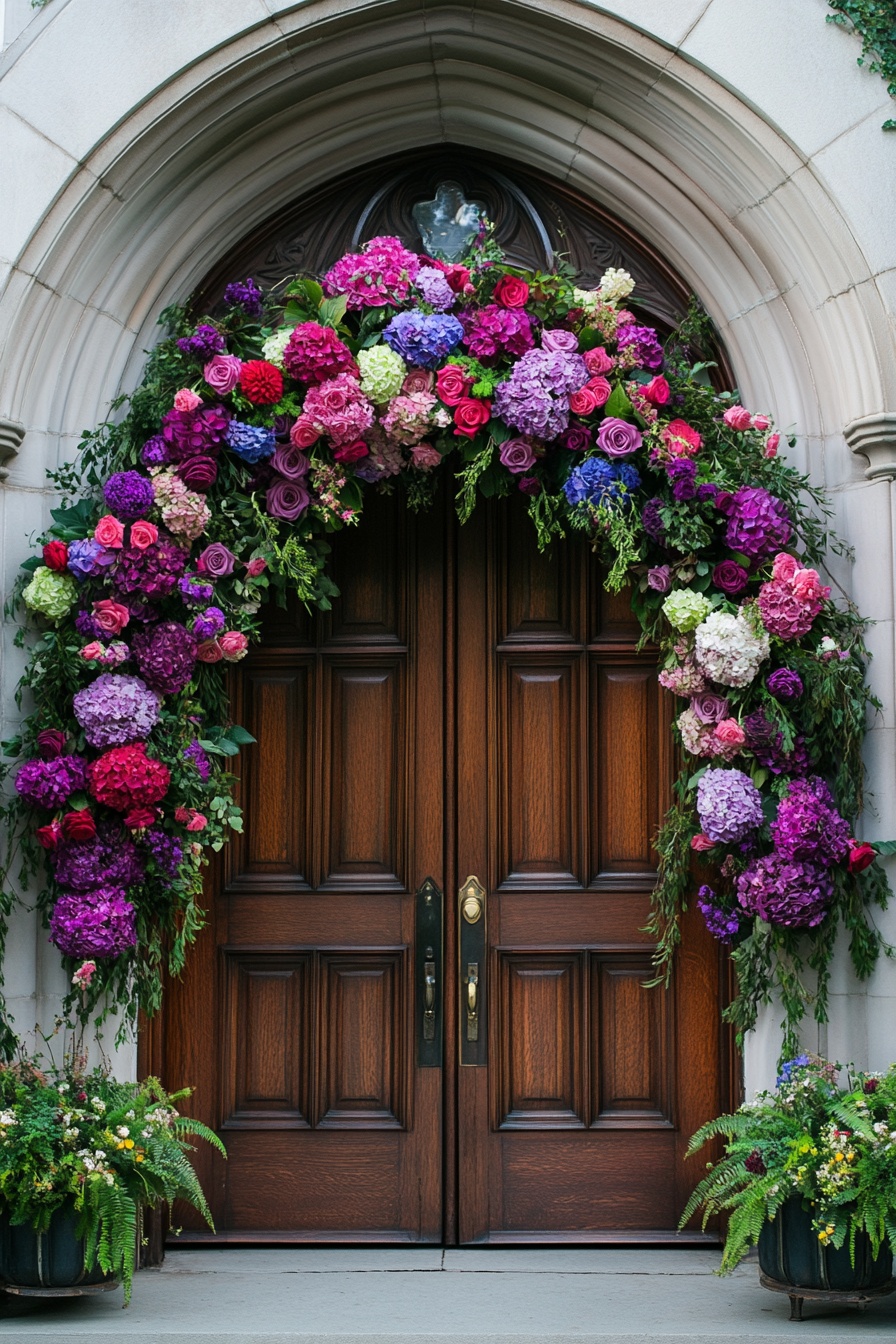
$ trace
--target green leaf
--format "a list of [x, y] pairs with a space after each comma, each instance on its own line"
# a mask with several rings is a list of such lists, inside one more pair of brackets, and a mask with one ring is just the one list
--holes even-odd
[[234, 724], [229, 727], [223, 735], [229, 740], [240, 745], [249, 745], [253, 744], [257, 741], [251, 733], [247, 730], [239, 725]]
[[339, 295], [322, 301], [319, 308], [319, 319], [322, 325], [336, 329], [344, 316], [347, 308], [348, 299], [346, 295]]
[[870, 842], [875, 850], [880, 855], [889, 855], [896, 854], [896, 840], [892, 841], [878, 841]]
[[628, 396], [621, 385], [617, 385], [614, 389], [605, 405], [604, 410], [606, 416], [624, 419], [632, 418], [633, 412], [633, 406]]
[[29, 573], [33, 574], [39, 567], [43, 566], [44, 562], [42, 556], [35, 556], [28, 557], [21, 565], [21, 569]]

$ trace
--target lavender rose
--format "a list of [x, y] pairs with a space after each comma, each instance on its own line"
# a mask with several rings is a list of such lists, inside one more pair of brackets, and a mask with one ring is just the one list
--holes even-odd
[[214, 356], [204, 367], [203, 376], [207, 384], [220, 396], [226, 395], [235, 389], [239, 381], [242, 364], [240, 359], [235, 356], [218, 354]]
[[211, 543], [199, 556], [195, 566], [201, 574], [208, 574], [215, 578], [229, 577], [233, 572], [236, 561], [234, 554], [225, 546], [221, 543]]
[[597, 437], [597, 445], [611, 458], [626, 456], [636, 451], [643, 444], [642, 434], [634, 425], [615, 417], [606, 417], [601, 425]]
[[728, 717], [729, 711], [729, 702], [727, 698], [712, 692], [705, 692], [694, 696], [691, 700], [691, 708], [699, 719], [704, 723], [714, 724], [720, 722]]
[[270, 464], [279, 475], [289, 480], [296, 481], [303, 479], [308, 473], [310, 466], [310, 460], [305, 452], [291, 444], [280, 444], [275, 452]]
[[509, 471], [515, 474], [519, 474], [529, 470], [534, 464], [536, 459], [532, 444], [525, 438], [520, 437], [507, 440], [501, 447], [500, 454], [500, 461]]
[[284, 477], [276, 477], [268, 489], [266, 496], [266, 505], [268, 513], [272, 516], [287, 521], [296, 521], [308, 507], [312, 496], [302, 481], [291, 481]]
[[672, 582], [671, 569], [669, 565], [664, 565], [652, 568], [648, 571], [647, 578], [648, 587], [653, 590], [662, 593], [668, 592]]
[[579, 344], [578, 339], [574, 332], [562, 329], [544, 329], [541, 334], [541, 344], [543, 349], [551, 352], [562, 353], [577, 353]]

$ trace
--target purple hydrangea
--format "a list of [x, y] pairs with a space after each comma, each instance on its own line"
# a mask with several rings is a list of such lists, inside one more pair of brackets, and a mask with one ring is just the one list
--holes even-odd
[[223, 612], [219, 607], [210, 606], [202, 613], [194, 618], [191, 628], [193, 633], [198, 640], [207, 640], [213, 638], [224, 630], [226, 623], [226, 619]]
[[191, 336], [178, 338], [177, 343], [179, 350], [184, 354], [193, 357], [203, 364], [209, 361], [214, 355], [222, 352], [225, 348], [225, 340], [223, 335], [213, 326], [206, 324], [199, 324]]
[[742, 771], [735, 769], [707, 769], [699, 781], [697, 793], [697, 809], [703, 832], [714, 842], [732, 844], [745, 838], [749, 833], [762, 825], [763, 814], [760, 794], [750, 778]]
[[253, 465], [271, 456], [277, 447], [275, 436], [272, 430], [263, 426], [255, 426], [231, 419], [226, 436], [227, 442], [232, 451], [244, 461]]
[[631, 324], [618, 327], [617, 332], [617, 343], [620, 351], [632, 349], [638, 365], [652, 371], [658, 371], [663, 367], [664, 353], [655, 330], [651, 328]]
[[192, 678], [196, 660], [197, 642], [193, 634], [178, 622], [165, 621], [136, 633], [132, 641], [132, 651], [141, 675], [152, 689], [166, 695], [182, 691]]
[[225, 439], [231, 415], [223, 406], [217, 405], [184, 412], [173, 409], [164, 415], [162, 435], [170, 460], [181, 461], [197, 456], [216, 457]]
[[184, 550], [170, 538], [160, 537], [158, 541], [145, 548], [127, 547], [120, 552], [113, 578], [115, 586], [120, 593], [126, 596], [135, 595], [153, 602], [167, 596], [173, 591], [187, 564], [187, 556]]
[[117, 887], [125, 890], [142, 882], [144, 871], [144, 861], [130, 835], [114, 822], [100, 822], [95, 837], [86, 841], [61, 841], [50, 857], [56, 880], [60, 887], [77, 891], [87, 891], [100, 886]]
[[201, 780], [207, 783], [211, 772], [211, 763], [208, 755], [198, 740], [194, 740], [184, 750], [183, 755], [186, 760], [192, 761]]
[[146, 739], [159, 720], [161, 698], [138, 677], [123, 674], [103, 673], [87, 687], [74, 695], [73, 702], [75, 717], [84, 730], [87, 741], [91, 746], [102, 749]]
[[91, 612], [84, 610], [79, 610], [76, 615], [74, 622], [77, 632], [85, 639], [91, 641], [103, 641], [108, 637]]
[[774, 747], [776, 740], [780, 740], [781, 736], [775, 724], [765, 716], [762, 710], [757, 710], [744, 717], [742, 724], [745, 735], [745, 744], [749, 750], [756, 752], [764, 752]]
[[801, 696], [804, 688], [802, 680], [797, 673], [787, 668], [778, 668], [766, 678], [766, 688], [773, 697], [782, 702], [788, 702]]
[[421, 266], [416, 278], [415, 284], [426, 302], [438, 311], [445, 311], [453, 306], [456, 296], [443, 272], [434, 267]]
[[170, 452], [164, 438], [159, 434], [146, 441], [141, 450], [141, 459], [146, 466], [166, 465], [171, 459]]
[[[463, 320], [465, 345], [473, 357], [487, 364], [504, 354], [523, 357], [535, 345], [531, 319], [525, 311], [500, 307], [496, 304], [489, 304], [478, 310], [465, 314]], [[587, 376], [576, 385], [581, 387], [587, 380]]]
[[771, 827], [775, 848], [782, 857], [793, 860], [804, 860], [827, 867], [844, 860], [849, 852], [851, 831], [848, 823], [840, 816], [828, 787], [819, 776], [793, 780], [779, 806], [777, 818]]
[[409, 364], [431, 369], [436, 368], [459, 343], [464, 335], [464, 328], [455, 317], [443, 313], [427, 314], [415, 310], [397, 314], [384, 329], [383, 336], [386, 343]]
[[19, 769], [15, 778], [15, 790], [29, 805], [55, 810], [63, 806], [72, 794], [85, 789], [87, 780], [87, 761], [79, 756], [61, 756], [48, 761], [37, 759], [25, 762]]
[[786, 504], [761, 487], [743, 487], [731, 496], [724, 507], [728, 517], [725, 541], [727, 546], [733, 551], [742, 553], [754, 559], [761, 559], [778, 551], [787, 545], [793, 531]]
[[116, 551], [103, 546], [93, 538], [74, 540], [68, 544], [67, 567], [79, 582], [98, 575], [115, 563], [117, 556]]
[[581, 355], [532, 350], [520, 358], [514, 367], [509, 378], [496, 389], [493, 404], [493, 414], [521, 433], [551, 440], [567, 428], [569, 421], [568, 395], [587, 381], [588, 371]]
[[259, 318], [263, 312], [263, 303], [262, 292], [258, 286], [250, 277], [244, 283], [232, 282], [226, 286], [223, 296], [224, 303], [233, 306], [242, 308], [246, 315], [253, 318]]
[[643, 528], [649, 537], [659, 544], [664, 544], [666, 536], [666, 529], [659, 511], [664, 507], [664, 501], [660, 498], [656, 497], [647, 501], [642, 510], [641, 519]]
[[199, 606], [211, 601], [214, 595], [214, 586], [204, 581], [198, 576], [194, 574], [188, 574], [179, 580], [178, 586], [181, 597], [184, 603], [190, 606]]
[[112, 474], [104, 484], [104, 494], [106, 502], [110, 509], [121, 521], [130, 522], [146, 517], [153, 505], [155, 497], [152, 481], [138, 472], [131, 470]]
[[85, 892], [65, 893], [57, 900], [50, 920], [51, 940], [63, 954], [75, 958], [111, 958], [119, 955], [136, 945], [135, 910], [121, 888], [109, 886]]
[[666, 465], [666, 472], [671, 486], [673, 497], [677, 502], [683, 502], [694, 498], [697, 492], [695, 481], [697, 467], [695, 462], [686, 458], [675, 458]]
[[716, 894], [708, 885], [702, 885], [698, 892], [698, 907], [703, 915], [707, 928], [712, 935], [723, 942], [730, 942], [739, 930], [740, 920], [737, 914], [726, 909], [717, 903]]
[[719, 491], [719, 487], [714, 483], [709, 482], [700, 484], [697, 488], [696, 497], [699, 502], [705, 502], [709, 500], [714, 500]]
[[182, 862], [184, 854], [183, 842], [179, 838], [170, 834], [160, 827], [152, 826], [143, 833], [142, 842], [159, 875], [169, 880], [175, 877]]
[[794, 929], [815, 927], [825, 918], [834, 896], [833, 880], [829, 872], [818, 864], [789, 859], [777, 852], [752, 861], [737, 881], [737, 899], [747, 914], [757, 915], [768, 923]]
[[601, 456], [592, 456], [571, 471], [563, 488], [569, 504], [573, 508], [589, 505], [599, 507], [621, 499], [630, 501], [631, 492], [639, 488], [641, 482], [637, 469], [627, 463], [610, 461]]

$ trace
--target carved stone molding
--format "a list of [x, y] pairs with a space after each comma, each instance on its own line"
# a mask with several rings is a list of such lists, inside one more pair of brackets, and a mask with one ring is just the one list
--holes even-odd
[[870, 464], [864, 473], [869, 480], [883, 477], [896, 478], [896, 412], [882, 412], [853, 420], [845, 427], [844, 432], [848, 445], [853, 453], [864, 456]]
[[5, 480], [9, 474], [7, 463], [17, 454], [25, 433], [25, 426], [19, 422], [0, 416], [0, 481]]

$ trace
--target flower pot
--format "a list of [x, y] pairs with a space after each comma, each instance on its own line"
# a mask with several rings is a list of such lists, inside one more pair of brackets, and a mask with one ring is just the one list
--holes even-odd
[[893, 1254], [885, 1245], [874, 1258], [869, 1237], [861, 1232], [856, 1237], [854, 1263], [851, 1263], [848, 1242], [838, 1249], [819, 1241], [817, 1231], [813, 1228], [811, 1211], [804, 1209], [800, 1198], [791, 1198], [784, 1203], [773, 1221], [765, 1223], [759, 1236], [758, 1249], [762, 1285], [771, 1289], [789, 1293], [792, 1308], [791, 1319], [801, 1319], [803, 1298], [851, 1303], [864, 1307], [869, 1299], [894, 1291], [896, 1284], [891, 1277]]
[[89, 1273], [85, 1267], [85, 1241], [75, 1235], [76, 1220], [73, 1210], [63, 1208], [53, 1213], [48, 1231], [39, 1234], [29, 1225], [12, 1225], [7, 1210], [0, 1210], [0, 1282], [6, 1292], [32, 1296], [58, 1296], [91, 1294], [112, 1290], [118, 1286], [118, 1279], [106, 1274], [96, 1265]]

